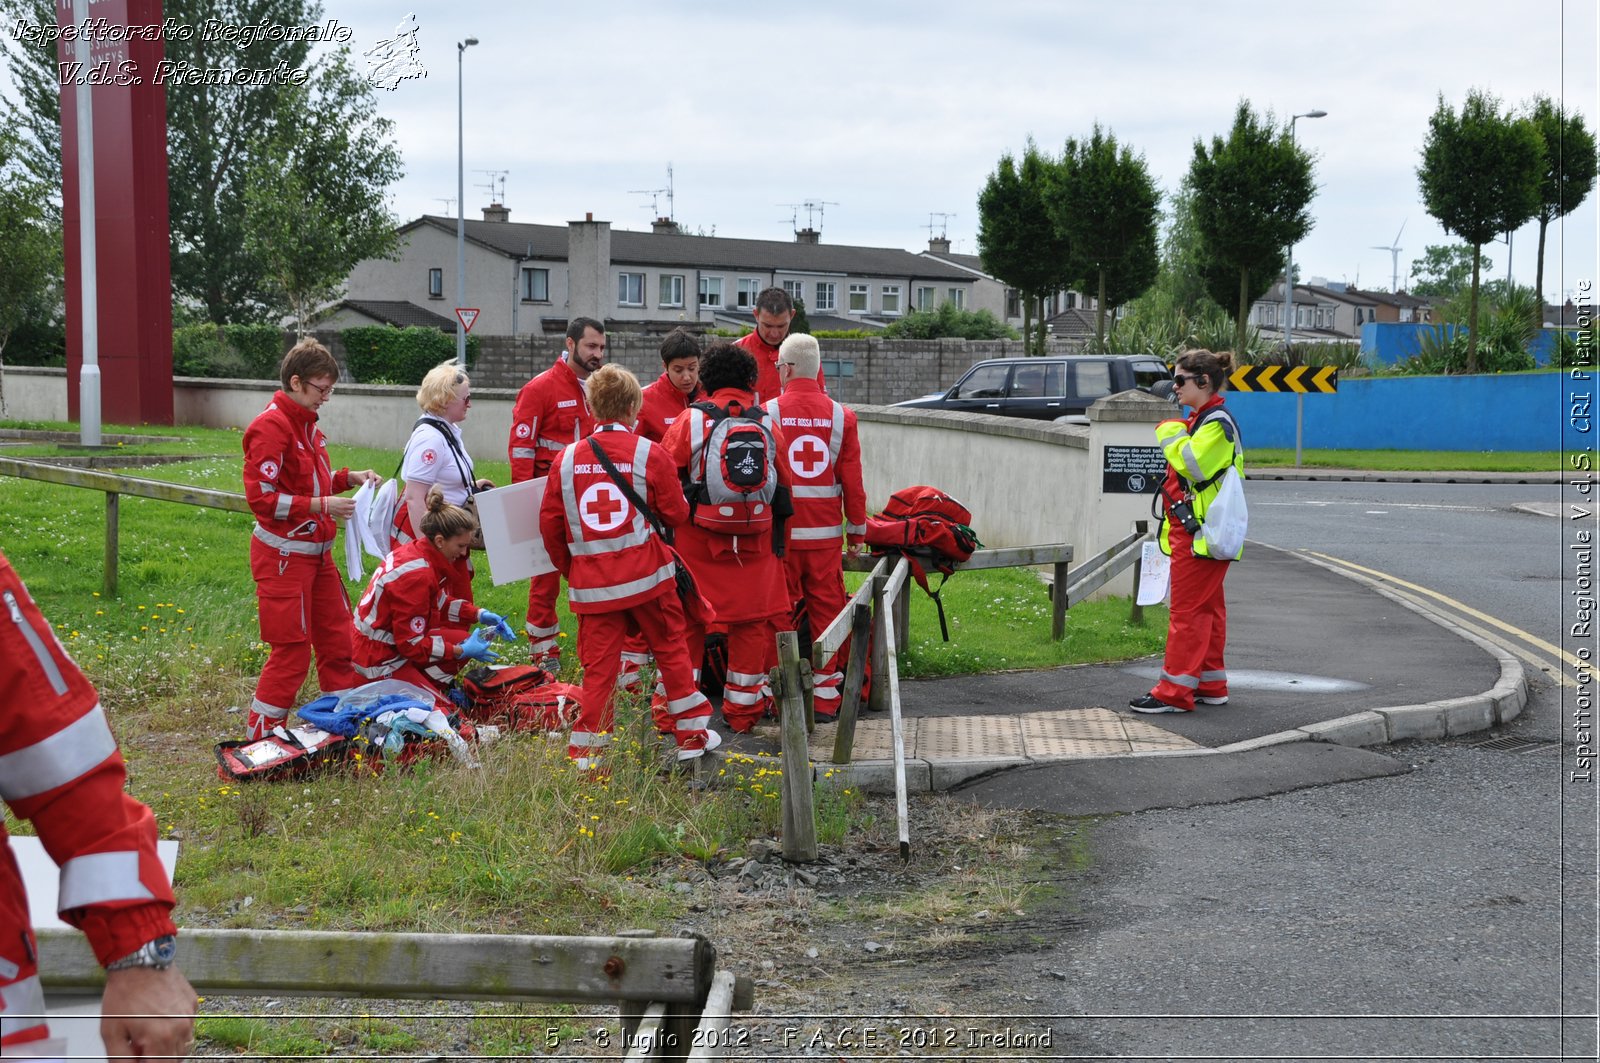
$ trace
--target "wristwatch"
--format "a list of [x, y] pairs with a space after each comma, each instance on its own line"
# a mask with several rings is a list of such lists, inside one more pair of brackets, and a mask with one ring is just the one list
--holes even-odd
[[177, 938], [169, 933], [146, 943], [137, 950], [107, 965], [104, 969], [109, 972], [138, 967], [164, 969], [170, 967], [175, 961], [177, 949]]

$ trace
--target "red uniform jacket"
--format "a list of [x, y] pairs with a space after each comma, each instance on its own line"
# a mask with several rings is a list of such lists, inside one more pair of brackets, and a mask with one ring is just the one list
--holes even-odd
[[643, 389], [643, 402], [637, 428], [638, 433], [657, 443], [661, 442], [669, 428], [688, 406], [701, 395], [697, 388], [694, 396], [686, 395], [675, 386], [664, 371], [661, 377]]
[[585, 437], [593, 431], [594, 422], [587, 404], [583, 386], [571, 368], [564, 352], [554, 365], [522, 386], [514, 405], [508, 449], [513, 483], [546, 475], [554, 459], [566, 445]]
[[[714, 606], [719, 623], [762, 619], [786, 613], [790, 606], [782, 561], [773, 553], [772, 532], [741, 536], [723, 535], [686, 522], [678, 534], [676, 544], [695, 577], [701, 593]], [[676, 468], [690, 471], [691, 478], [698, 476], [699, 456], [692, 451], [691, 426], [696, 420], [706, 421], [706, 414], [693, 409], [675, 422], [663, 442]], [[788, 488], [792, 480], [786, 455], [787, 447], [781, 427], [769, 422], [777, 447], [775, 462], [778, 486]], [[725, 408], [732, 400], [748, 407], [754, 403], [751, 393], [736, 389], [722, 389], [700, 399]]]
[[772, 424], [780, 427], [787, 444], [786, 454], [793, 481], [791, 492], [795, 511], [788, 528], [790, 549], [840, 549], [841, 515], [848, 523], [849, 542], [854, 545], [864, 541], [866, 504], [856, 417], [853, 411], [826, 396], [814, 381], [793, 379], [781, 397], [765, 403]]
[[[735, 345], [745, 350], [753, 356], [757, 364], [758, 374], [755, 390], [758, 402], [763, 402], [779, 397], [781, 390], [777, 367], [779, 348], [768, 345], [760, 337], [759, 332], [752, 332], [736, 341]], [[819, 365], [816, 381], [822, 391], [826, 391], [824, 375]]]
[[[30, 820], [50, 857], [60, 866], [58, 905], [62, 919], [84, 931], [98, 961], [103, 965], [137, 951], [145, 942], [176, 931], [169, 914], [175, 900], [157, 853], [157, 826], [150, 809], [124, 792], [125, 767], [96, 692], [55, 636], [4, 555], [0, 553], [0, 688], [6, 692], [8, 710], [0, 714], [0, 794], [17, 818]], [[29, 911], [18, 867], [0, 826], [0, 1027], [7, 1038], [31, 1024], [6, 1012], [42, 1011]]]
[[475, 604], [451, 597], [449, 591], [453, 570], [450, 561], [427, 539], [418, 539], [391, 552], [382, 562], [361, 599], [355, 613], [354, 660], [356, 671], [369, 681], [385, 678], [409, 661], [439, 682], [448, 682], [450, 674], [435, 667], [442, 662], [461, 659], [460, 631], [476, 622], [481, 611]]
[[279, 391], [266, 409], [252, 420], [243, 437], [244, 460], [243, 481], [245, 497], [257, 519], [253, 535], [268, 545], [287, 552], [318, 555], [329, 550], [338, 530], [334, 519], [326, 513], [311, 514], [311, 499], [339, 494], [349, 488], [349, 468], [331, 469], [324, 434], [317, 425], [318, 415]]
[[[541, 533], [550, 557], [568, 581], [568, 604], [574, 614], [615, 612], [674, 591], [675, 564], [669, 550], [594, 455], [588, 439], [567, 447], [549, 473], [540, 516]], [[688, 519], [688, 508], [672, 461], [664, 449], [614, 421], [599, 426], [592, 436], [621, 475], [665, 527], [678, 527]]]

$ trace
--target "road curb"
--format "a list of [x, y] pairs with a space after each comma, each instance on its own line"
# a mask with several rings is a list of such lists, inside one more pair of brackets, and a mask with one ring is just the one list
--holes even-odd
[[[1473, 733], [1509, 722], [1521, 713], [1528, 700], [1527, 678], [1522, 664], [1505, 646], [1463, 628], [1447, 615], [1399, 595], [1379, 581], [1294, 551], [1280, 551], [1340, 576], [1364, 584], [1382, 596], [1484, 649], [1500, 666], [1496, 684], [1480, 694], [1416, 704], [1383, 707], [1217, 747], [1140, 753], [1091, 759], [1129, 759], [1153, 756], [1205, 756], [1245, 752], [1293, 742], [1312, 741], [1362, 748], [1390, 744], [1408, 739], [1435, 739]], [[911, 792], [931, 792], [954, 788], [1000, 772], [1082, 758], [1004, 758], [939, 761], [907, 757], [907, 789]], [[871, 792], [892, 792], [895, 785], [892, 760], [869, 760], [844, 765], [814, 764], [815, 779], [830, 771], [833, 785], [858, 787]]]

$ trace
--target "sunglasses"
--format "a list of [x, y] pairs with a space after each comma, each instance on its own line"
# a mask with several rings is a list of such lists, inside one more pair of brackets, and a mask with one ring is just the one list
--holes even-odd
[[1174, 374], [1172, 378], [1173, 382], [1176, 387], [1182, 387], [1188, 384], [1193, 383], [1198, 387], [1205, 378], [1194, 375]]

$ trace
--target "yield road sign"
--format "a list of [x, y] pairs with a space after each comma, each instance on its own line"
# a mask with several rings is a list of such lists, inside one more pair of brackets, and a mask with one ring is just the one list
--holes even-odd
[[1247, 366], [1236, 369], [1229, 377], [1229, 387], [1236, 391], [1246, 392], [1251, 391], [1287, 393], [1332, 393], [1338, 390], [1338, 368], [1334, 366], [1302, 366], [1290, 367], [1270, 365], [1266, 366]]
[[456, 308], [455, 313], [466, 332], [470, 332], [480, 312], [479, 308]]

